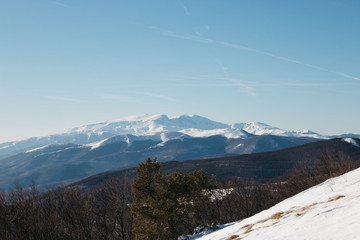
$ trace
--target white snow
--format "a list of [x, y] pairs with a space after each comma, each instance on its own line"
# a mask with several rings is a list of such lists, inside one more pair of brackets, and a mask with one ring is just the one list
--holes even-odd
[[106, 132], [117, 135], [124, 134], [130, 134], [138, 136], [143, 135], [152, 135], [161, 132], [181, 132], [193, 137], [206, 137], [216, 135], [221, 135], [230, 138], [246, 138], [248, 133], [256, 135], [273, 135], [284, 136], [303, 137], [326, 138], [326, 137], [308, 130], [302, 131], [290, 131], [270, 126], [266, 124], [257, 122], [228, 124], [217, 122], [211, 120], [197, 115], [184, 115], [172, 117], [168, 117], [167, 115], [142, 115], [138, 116], [134, 116], [82, 126], [77, 128], [70, 129], [66, 133], [70, 134], [79, 133], [96, 133], [98, 134]]
[[233, 129], [234, 128], [240, 128], [249, 133], [256, 135], [275, 135], [279, 136], [298, 137], [310, 137], [314, 138], [327, 139], [327, 137], [316, 133], [309, 130], [285, 130], [275, 127], [263, 123], [257, 122], [250, 122], [248, 123], [238, 123], [232, 124]]
[[360, 239], [360, 168], [336, 178], [330, 179], [321, 184], [300, 193], [291, 198], [287, 199], [271, 208], [241, 221], [232, 223], [227, 225], [222, 229], [204, 236], [194, 236], [190, 239], [207, 240], [224, 240], [228, 239], [257, 240], [303, 240], [307, 239], [316, 240], [334, 240], [342, 239], [351, 240]]
[[126, 142], [128, 145], [129, 147], [132, 143], [130, 137], [127, 135], [120, 135], [122, 136], [117, 136], [108, 138], [98, 141], [87, 144], [82, 145], [86, 147], [91, 147], [90, 151], [91, 150], [93, 150], [105, 145], [117, 142], [119, 141]]
[[35, 152], [36, 151], [44, 149], [50, 145], [45, 145], [40, 147], [32, 149], [26, 151], [25, 153]]
[[211, 200], [212, 201], [219, 200], [223, 199], [226, 195], [228, 195], [232, 193], [234, 189], [232, 188], [229, 188], [225, 189], [216, 189], [212, 190], [212, 194], [210, 198]]
[[105, 142], [109, 139], [104, 139], [99, 141], [98, 141], [87, 144], [84, 144], [84, 146], [87, 146], [91, 148], [91, 150], [93, 150], [102, 146], [104, 142]]
[[240, 147], [244, 146], [244, 144], [239, 144], [233, 148], [236, 149]]
[[207, 137], [217, 135], [221, 135], [227, 138], [247, 138], [247, 134], [243, 131], [240, 129], [234, 129], [228, 128], [220, 129], [206, 130], [191, 128], [178, 131], [184, 133], [193, 137]]
[[343, 138], [343, 142], [344, 141], [353, 145], [353, 146], [360, 147], [360, 146], [356, 141], [355, 139], [351, 138]]
[[186, 116], [188, 115], [183, 115], [175, 117], [169, 117], [165, 115], [142, 115], [138, 116], [133, 116], [120, 119], [116, 120], [107, 121], [83, 126], [76, 128], [71, 129], [66, 132], [71, 133], [78, 132], [76, 133], [99, 132], [110, 132], [116, 134], [150, 135], [157, 132], [172, 131], [178, 131], [183, 130], [189, 128], [193, 128], [205, 130], [211, 130], [221, 128], [225, 128], [230, 127], [229, 125], [217, 122], [196, 115]]
[[[170, 140], [194, 137], [207, 137], [216, 135], [220, 135], [229, 138], [247, 138], [249, 134], [260, 135], [272, 135], [298, 137], [309, 137], [326, 139], [326, 137], [308, 130], [304, 131], [290, 131], [270, 126], [266, 124], [257, 122], [231, 124], [218, 122], [196, 115], [183, 115], [172, 117], [165, 115], [147, 115], [132, 116], [119, 119], [90, 124], [68, 130], [64, 133], [35, 138], [31, 138], [20, 141], [5, 143], [0, 145], [0, 152], [6, 152], [5, 156], [15, 152], [34, 151], [40, 149], [34, 149], [35, 146], [43, 145], [62, 144], [71, 143], [81, 145], [89, 146], [94, 149], [104, 144], [109, 143], [106, 139], [116, 136], [123, 135], [131, 135], [139, 137], [141, 136], [160, 139], [163, 143]], [[128, 139], [126, 143], [131, 144], [131, 139]]]
[[170, 140], [187, 138], [190, 137], [182, 133], [174, 132], [158, 132], [157, 134], [151, 135], [136, 136], [134, 135], [122, 135], [111, 137], [98, 141], [82, 145], [85, 147], [90, 147], [92, 151], [93, 150], [105, 145], [121, 141], [127, 143], [129, 147], [130, 146], [132, 145], [132, 142], [140, 140], [146, 140], [161, 141], [160, 145], [161, 144], [163, 144], [167, 141]]

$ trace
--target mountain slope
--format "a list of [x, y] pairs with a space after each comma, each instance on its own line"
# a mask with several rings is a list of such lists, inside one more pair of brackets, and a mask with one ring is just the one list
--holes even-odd
[[[297, 162], [301, 162], [315, 158], [325, 151], [329, 150], [342, 152], [345, 156], [349, 157], [352, 161], [360, 161], [360, 148], [341, 139], [331, 139], [301, 145], [276, 151], [230, 156], [226, 156], [214, 158], [163, 162], [162, 167], [164, 173], [170, 173], [177, 169], [183, 172], [192, 172], [201, 169], [210, 175], [214, 174], [218, 180], [228, 180], [234, 178], [252, 179], [259, 180], [269, 179], [282, 176], [287, 173], [295, 166]], [[132, 178], [136, 176], [135, 167], [130, 169], [106, 172], [98, 174], [74, 183], [74, 185], [80, 185], [83, 187], [93, 187], [109, 179], [114, 177], [122, 179], [125, 178]], [[284, 137], [266, 136], [272, 138], [282, 138]], [[258, 136], [261, 140], [264, 136]], [[360, 143], [359, 139], [356, 141]]]
[[181, 160], [220, 156], [229, 156], [239, 154], [259, 152], [275, 150], [315, 141], [317, 139], [299, 138], [294, 138], [274, 136], [254, 136], [243, 139], [231, 139], [218, 135], [208, 137], [196, 138], [190, 137], [180, 133], [175, 132], [162, 135], [139, 136], [129, 135], [120, 135], [93, 143], [82, 145], [71, 144], [49, 145], [29, 150], [25, 152], [2, 160], [2, 166], [0, 169], [0, 187], [5, 188], [10, 188], [16, 180], [26, 186], [30, 185], [33, 180], [40, 185], [46, 184], [67, 183], [102, 172], [133, 167], [142, 162], [148, 157], [157, 157], [161, 162], [176, 160]]
[[305, 137], [322, 139], [327, 137], [308, 131], [287, 131], [264, 124], [260, 123], [247, 123], [227, 124], [218, 122], [196, 115], [184, 115], [173, 117], [169, 117], [165, 115], [142, 115], [140, 116], [135, 116], [109, 121], [86, 125], [68, 130], [64, 133], [26, 139], [27, 140], [0, 143], [0, 160], [4, 158], [36, 148], [53, 144], [87, 144], [102, 140], [119, 135], [132, 135], [139, 136], [160, 135], [167, 132], [177, 132], [192, 137], [208, 137], [216, 135], [220, 135], [229, 138], [246, 138], [250, 135], [271, 135], [295, 137]]
[[271, 208], [241, 221], [228, 224], [222, 229], [210, 234], [203, 236], [194, 236], [190, 239], [207, 240], [219, 240], [234, 239], [251, 240], [286, 239], [299, 240], [310, 239], [314, 240], [331, 239], [343, 239], [352, 240], [359, 239], [360, 233], [360, 168], [336, 178], [330, 179], [321, 184], [300, 193], [291, 198], [287, 199]]
[[[21, 184], [28, 186], [33, 181], [41, 185], [72, 182], [98, 173], [132, 167], [143, 161], [148, 157], [158, 157], [160, 161], [167, 161], [221, 157], [278, 150], [321, 140], [327, 137], [308, 131], [287, 131], [258, 122], [228, 124], [217, 122], [197, 115], [170, 117], [163, 115], [141, 115], [86, 125], [71, 129], [64, 133], [41, 137], [28, 139], [21, 141], [0, 144], [0, 188], [9, 189], [17, 179]], [[287, 161], [271, 174], [266, 173], [270, 176], [285, 172], [282, 170], [287, 168], [295, 161]], [[255, 171], [259, 167], [254, 167], [249, 173], [262, 178], [266, 176]], [[346, 137], [349, 143], [353, 142], [352, 138]], [[231, 174], [235, 169], [228, 169]], [[227, 173], [220, 173], [219, 178]], [[211, 166], [207, 166], [211, 172]], [[253, 162], [258, 165], [257, 161]]]

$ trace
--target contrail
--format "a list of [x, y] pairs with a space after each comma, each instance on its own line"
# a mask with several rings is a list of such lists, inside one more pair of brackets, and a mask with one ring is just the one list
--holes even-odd
[[277, 55], [269, 52], [263, 51], [245, 46], [237, 44], [230, 43], [225, 41], [220, 41], [207, 38], [205, 38], [193, 35], [181, 35], [169, 32], [165, 32], [164, 34], [172, 37], [177, 38], [194, 41], [207, 43], [220, 45], [237, 49], [247, 51], [254, 52], [274, 58], [284, 61], [294, 63], [300, 65], [306, 66], [310, 68], [317, 69], [326, 72], [330, 73], [347, 78], [360, 81], [359, 77], [352, 76], [352, 75], [336, 71], [327, 69], [319, 66], [310, 64], [297, 60]]

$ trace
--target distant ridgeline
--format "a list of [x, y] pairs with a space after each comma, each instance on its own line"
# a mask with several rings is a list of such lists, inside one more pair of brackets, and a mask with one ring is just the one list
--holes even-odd
[[[284, 149], [334, 138], [329, 136], [324, 136], [308, 130], [302, 131], [287, 131], [261, 123], [252, 122], [248, 123], [227, 124], [213, 121], [197, 115], [189, 116], [168, 117], [164, 115], [144, 115], [87, 125], [72, 129], [64, 133], [0, 144], [0, 188], [7, 189], [13, 188], [16, 181], [25, 186], [30, 186], [34, 180], [40, 187], [62, 183], [67, 184], [97, 174], [134, 167], [148, 157], [157, 157], [160, 162], [179, 161], [199, 159], [195, 162], [188, 161], [167, 163], [164, 168], [177, 167], [185, 171], [192, 170], [197, 166], [203, 168], [219, 177], [267, 178], [281, 175], [288, 171], [297, 161], [312, 155], [300, 151], [291, 157], [284, 152], [252, 155], [247, 154], [269, 152]], [[358, 150], [356, 135], [345, 135], [339, 139], [329, 140], [318, 144], [325, 145], [330, 144], [329, 149], [337, 149], [353, 156]], [[313, 148], [310, 153], [318, 153]], [[332, 145], [332, 140], [339, 143]]]

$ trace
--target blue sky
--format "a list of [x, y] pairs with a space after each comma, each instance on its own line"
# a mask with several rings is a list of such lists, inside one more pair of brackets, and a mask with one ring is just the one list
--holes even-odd
[[249, 0], [217, 1], [213, 0], [181, 1], [165, 0], [161, 1], [81, 0], [5, 0], [0, 2], [0, 142], [60, 132], [79, 125], [144, 113], [176, 115], [183, 114], [198, 114], [218, 121], [229, 122], [259, 121], [286, 129], [309, 129], [323, 134], [360, 133], [359, 93], [360, 89], [360, 0], [339, 1], [326, 0], [308, 1], [257, 1]]

